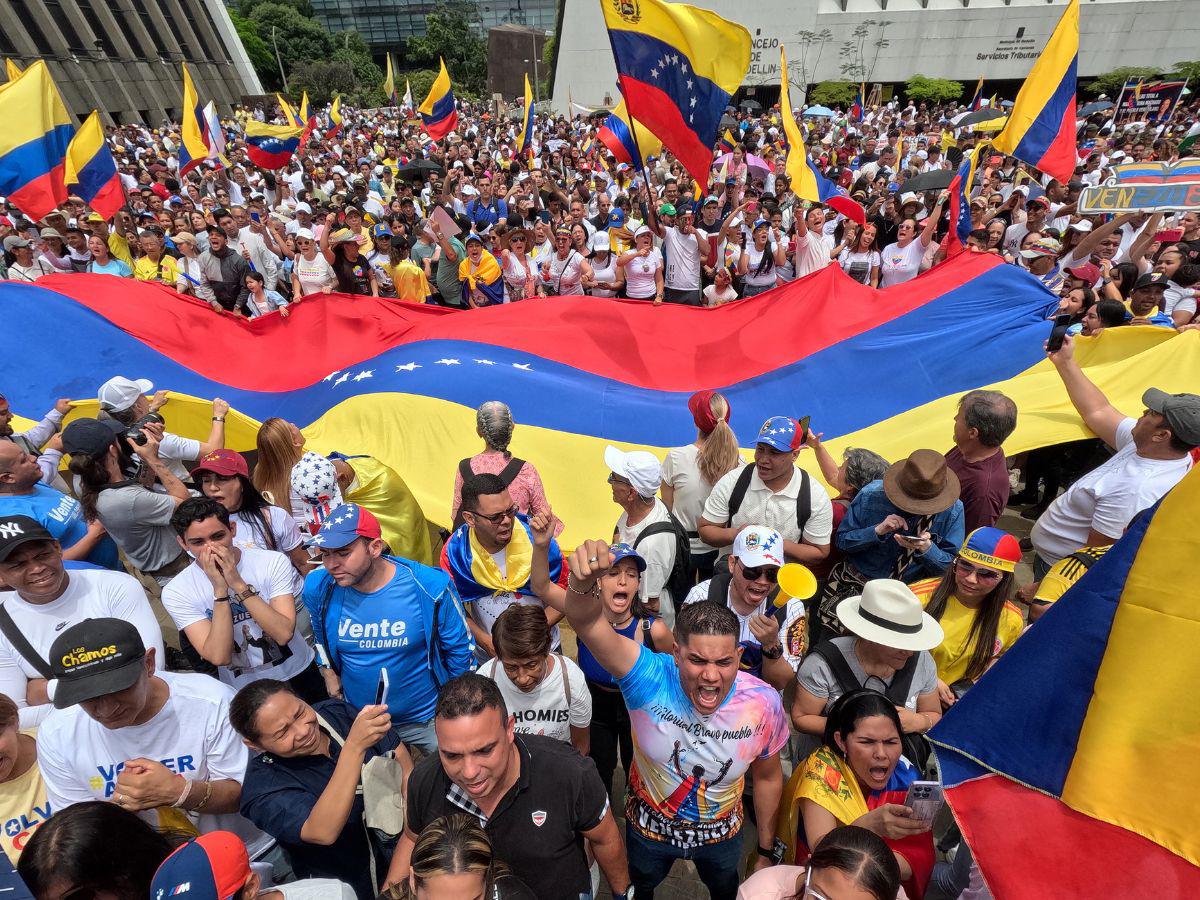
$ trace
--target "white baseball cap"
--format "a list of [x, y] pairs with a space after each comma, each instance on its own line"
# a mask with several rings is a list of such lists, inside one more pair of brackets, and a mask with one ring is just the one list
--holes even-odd
[[738, 533], [733, 543], [731, 554], [747, 567], [771, 566], [780, 567], [784, 566], [783, 551], [783, 540], [780, 534], [775, 530], [764, 526], [748, 525]]
[[649, 451], [636, 451], [624, 452], [609, 444], [605, 449], [604, 460], [611, 472], [629, 481], [640, 496], [647, 499], [653, 498], [659, 489], [662, 479], [661, 462]]
[[131, 408], [139, 397], [153, 390], [153, 383], [146, 379], [131, 380], [122, 376], [117, 376], [110, 379], [100, 386], [97, 397], [102, 408], [110, 412], [120, 412]]
[[597, 231], [592, 237], [590, 242], [592, 250], [611, 250], [611, 241], [608, 233], [603, 231]]

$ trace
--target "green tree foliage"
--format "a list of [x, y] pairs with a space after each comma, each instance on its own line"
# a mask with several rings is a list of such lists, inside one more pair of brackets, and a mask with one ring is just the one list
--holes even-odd
[[545, 98], [552, 96], [555, 73], [554, 69], [556, 46], [556, 35], [551, 35], [543, 45], [541, 77], [541, 96]]
[[1119, 67], [1096, 78], [1084, 88], [1091, 95], [1107, 94], [1114, 102], [1126, 81], [1142, 78], [1150, 79], [1155, 78], [1162, 72], [1158, 69], [1147, 67]]
[[816, 85], [806, 99], [807, 103], [829, 106], [837, 106], [848, 107], [855, 100], [859, 87], [858, 83], [842, 81], [826, 81]]
[[336, 46], [335, 38], [314, 19], [304, 17], [292, 6], [274, 2], [263, 2], [254, 6], [249, 15], [265, 45], [273, 50], [277, 46], [286, 71], [290, 71], [294, 66], [311, 61], [329, 59]]
[[270, 47], [260, 36], [255, 23], [239, 15], [236, 11], [230, 10], [230, 17], [252, 65], [265, 87], [270, 88], [280, 87], [278, 67]]
[[1200, 84], [1200, 60], [1182, 61], [1176, 63], [1172, 69], [1172, 73], [1187, 80], [1194, 91]]
[[486, 43], [473, 28], [473, 4], [455, 1], [426, 16], [426, 35], [409, 38], [406, 43], [408, 60], [413, 64], [437, 70], [439, 57], [445, 61], [457, 94], [461, 92], [465, 96], [482, 96], [486, 90], [487, 62]]
[[960, 82], [934, 78], [930, 78], [917, 74], [908, 79], [905, 92], [908, 99], [917, 102], [929, 102], [938, 103], [960, 98], [965, 90]]

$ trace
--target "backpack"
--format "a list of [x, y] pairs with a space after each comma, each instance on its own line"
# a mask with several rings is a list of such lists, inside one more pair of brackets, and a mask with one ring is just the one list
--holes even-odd
[[[728, 503], [728, 517], [724, 527], [732, 527], [732, 520], [740, 508], [749, 487], [754, 468], [754, 464], [747, 464], [743, 468], [736, 481], [730, 495]], [[802, 480], [797, 498], [796, 516], [797, 524], [800, 534], [798, 540], [802, 538], [804, 528], [811, 514], [811, 490], [810, 477], [806, 471], [801, 469]]]
[[685, 530], [673, 513], [668, 513], [669, 521], [654, 523], [645, 528], [634, 541], [632, 546], [635, 551], [645, 538], [659, 534], [673, 533], [675, 537], [675, 551], [673, 565], [666, 584], [666, 588], [670, 591], [673, 603], [677, 606], [681, 604], [692, 584], [690, 573], [690, 541]]
[[[506, 488], [510, 486], [524, 465], [526, 461], [513, 456], [498, 476], [503, 482]], [[464, 482], [476, 474], [470, 467], [470, 458], [463, 458], [459, 464], [459, 473]], [[454, 517], [453, 530], [457, 530], [464, 523], [461, 507]]]

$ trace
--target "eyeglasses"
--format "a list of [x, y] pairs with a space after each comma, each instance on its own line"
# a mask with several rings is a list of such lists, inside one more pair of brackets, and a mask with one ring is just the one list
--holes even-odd
[[1003, 573], [992, 569], [982, 568], [974, 566], [959, 557], [955, 562], [956, 569], [959, 574], [963, 576], [972, 575], [980, 582], [995, 582], [1001, 579]]
[[828, 897], [811, 887], [810, 883], [813, 869], [810, 864], [806, 872], [803, 890], [801, 893], [801, 900], [831, 900]]
[[519, 509], [515, 504], [507, 509], [498, 513], [490, 515], [486, 515], [478, 512], [470, 512], [471, 515], [481, 519], [484, 519], [494, 525], [498, 525], [507, 519], [514, 519], [519, 511]]
[[748, 581], [752, 582], [764, 577], [768, 582], [773, 584], [777, 582], [778, 574], [778, 568], [773, 566], [747, 567], [743, 565], [741, 570], [744, 578]]
[[607, 483], [611, 485], [613, 484], [617, 484], [628, 487], [632, 487], [631, 482], [626, 479], [616, 475], [615, 473], [611, 473], [607, 479]]

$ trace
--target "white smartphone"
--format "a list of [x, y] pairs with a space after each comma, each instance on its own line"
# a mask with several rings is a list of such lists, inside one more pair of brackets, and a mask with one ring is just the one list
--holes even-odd
[[375, 699], [375, 704], [386, 706], [388, 702], [389, 682], [388, 670], [385, 668], [381, 668], [377, 688]]
[[931, 826], [934, 819], [944, 802], [944, 794], [942, 785], [935, 781], [914, 781], [909, 787], [903, 805], [913, 810], [914, 817]]

